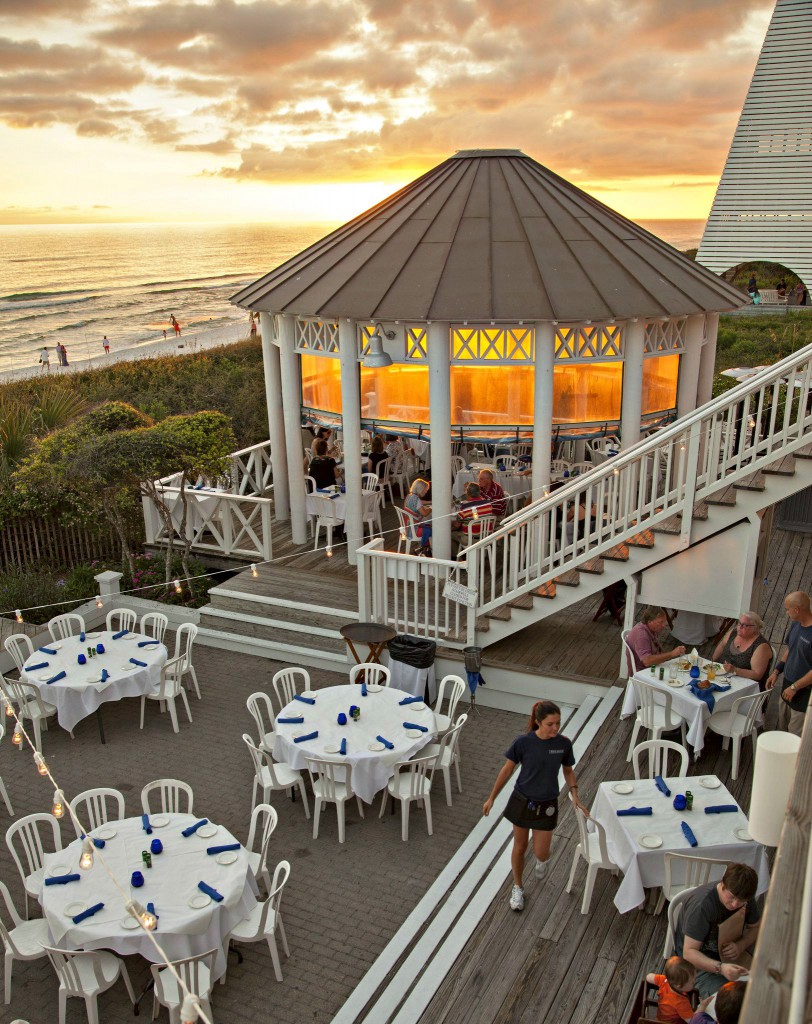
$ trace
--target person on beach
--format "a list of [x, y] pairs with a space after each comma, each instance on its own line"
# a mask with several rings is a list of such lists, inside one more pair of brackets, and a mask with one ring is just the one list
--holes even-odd
[[558, 821], [558, 772], [562, 770], [575, 806], [588, 815], [587, 809], [578, 799], [578, 786], [573, 767], [575, 759], [571, 741], [559, 733], [561, 722], [560, 708], [552, 701], [542, 700], [533, 705], [526, 733], [516, 738], [505, 753], [506, 761], [498, 775], [491, 793], [483, 806], [483, 815], [488, 817], [496, 797], [505, 786], [518, 765], [522, 767], [503, 815], [513, 826], [513, 847], [511, 859], [513, 875], [513, 885], [509, 900], [510, 910], [521, 911], [524, 907], [523, 873], [530, 832], [533, 832], [534, 871], [536, 878], [542, 879], [546, 876], [553, 832]]
[[42, 372], [49, 372], [50, 366], [50, 355], [47, 346], [44, 346], [40, 353], [39, 362], [42, 367]]
[[63, 356], [63, 348], [61, 342], [57, 342], [55, 349], [58, 363], [60, 367], [64, 365]]
[[110, 353], [110, 344], [109, 340], [105, 334], [103, 341], [103, 347], [106, 354], [109, 355]]
[[250, 324], [250, 337], [252, 338], [256, 337], [257, 333], [257, 325], [255, 319], [252, 314]]
[[163, 329], [163, 338], [165, 342], [167, 339], [167, 333], [166, 329]]

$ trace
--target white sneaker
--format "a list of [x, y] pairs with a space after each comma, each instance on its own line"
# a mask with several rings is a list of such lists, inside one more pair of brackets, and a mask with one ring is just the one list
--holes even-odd
[[537, 879], [545, 879], [548, 869], [548, 862], [536, 860], [534, 866], [534, 874]]
[[514, 885], [512, 888], [509, 903], [510, 909], [514, 911], [521, 911], [524, 907], [524, 895], [523, 890], [520, 886]]

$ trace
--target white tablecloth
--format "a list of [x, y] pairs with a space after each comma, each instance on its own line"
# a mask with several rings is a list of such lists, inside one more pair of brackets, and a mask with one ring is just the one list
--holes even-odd
[[[338, 519], [346, 520], [346, 495], [339, 492], [338, 496], [334, 498], [321, 494], [308, 494], [306, 498], [306, 515], [315, 516], [325, 512], [325, 505], [318, 499], [323, 498], [328, 499]], [[374, 515], [375, 504], [378, 500], [379, 492], [370, 490], [362, 490], [362, 518], [367, 519]]]
[[[699, 756], [704, 745], [704, 735], [710, 711], [706, 703], [693, 695], [687, 685], [690, 680], [689, 672], [680, 670], [676, 681], [684, 685], [677, 687], [669, 684], [668, 672], [670, 661], [663, 666], [665, 679], [661, 681], [658, 677], [658, 669], [653, 675], [650, 669], [643, 669], [633, 677], [672, 695], [672, 710], [686, 719], [687, 725], [686, 740], [694, 749], [695, 755]], [[719, 677], [714, 681], [720, 685], [731, 684], [731, 689], [722, 693], [714, 692], [714, 710], [730, 710], [735, 700], [740, 697], [754, 694], [759, 691], [758, 681], [734, 676], [729, 678]], [[620, 717], [625, 717], [635, 713], [636, 707], [634, 690], [630, 679], [627, 685]], [[702, 658], [700, 667], [709, 664]]]
[[[169, 959], [179, 959], [218, 949], [215, 978], [224, 974], [226, 962], [222, 947], [228, 933], [256, 907], [257, 889], [245, 850], [240, 848], [236, 861], [228, 866], [217, 863], [217, 856], [206, 854], [207, 847], [238, 842], [222, 825], [213, 837], [182, 836], [181, 829], [200, 819], [189, 814], [165, 815], [169, 820], [167, 826], [153, 829], [151, 837], [143, 831], [140, 817], [107, 823], [117, 833], [97, 855], [93, 867], [86, 872], [78, 869], [80, 842], [45, 857], [45, 874], [80, 873], [80, 882], [43, 887], [41, 901], [54, 945], [78, 949], [111, 949], [122, 955], [139, 954], [151, 962], [158, 962], [157, 953], [141, 929], [129, 930], [121, 924], [129, 919], [122, 898], [99, 860], [101, 856], [130, 896], [144, 905], [153, 901], [160, 922], [154, 936]], [[202, 880], [215, 889], [225, 898], [200, 909], [190, 909], [189, 900], [201, 894], [196, 885]], [[64, 909], [76, 901], [88, 907], [103, 901], [104, 909], [76, 926]], [[161, 855], [153, 855], [151, 870], [143, 867], [141, 852], [149, 849], [152, 838], [160, 838], [165, 849]], [[146, 884], [136, 889], [129, 885], [133, 870], [142, 871]]]
[[[521, 476], [496, 470], [493, 470], [495, 480], [502, 488], [506, 495], [511, 496], [528, 493], [531, 489], [531, 476]], [[464, 499], [465, 495], [465, 484], [472, 482], [478, 482], [479, 471], [469, 470], [461, 470], [456, 474], [452, 489], [452, 493], [455, 498]]]
[[433, 664], [427, 668], [420, 669], [400, 661], [393, 660], [390, 655], [388, 663], [391, 675], [390, 686], [410, 695], [423, 697], [428, 686], [429, 702], [433, 703], [436, 699], [436, 677], [435, 668]]
[[[653, 780], [627, 780], [633, 787], [632, 794], [620, 795], [612, 789], [614, 782], [601, 783], [590, 814], [606, 831], [609, 857], [625, 875], [614, 900], [619, 912], [624, 913], [636, 908], [645, 898], [644, 888], [659, 887], [664, 883], [664, 853], [673, 852], [749, 864], [759, 875], [758, 894], [767, 890], [769, 883], [769, 868], [764, 847], [754, 841], [743, 841], [734, 836], [734, 829], [748, 827], [745, 813], [704, 814], [704, 807], [736, 804], [726, 787], [706, 788], [700, 782], [701, 776], [690, 776], [683, 779], [666, 779], [672, 796], [666, 797], [657, 789]], [[676, 811], [673, 806], [674, 795], [688, 791], [694, 795], [692, 811]], [[652, 816], [617, 817], [616, 810], [632, 807], [652, 806]], [[649, 834], [661, 836], [664, 845], [654, 850], [641, 847], [639, 837]], [[690, 847], [681, 830], [681, 821], [687, 821], [698, 842], [698, 847]]]
[[[151, 638], [132, 632], [115, 641], [111, 631], [89, 632], [83, 644], [77, 636], [43, 646], [57, 650], [57, 655], [48, 655], [37, 649], [25, 665], [35, 665], [47, 661], [49, 667], [31, 672], [24, 668], [23, 679], [37, 687], [43, 699], [57, 708], [58, 723], [66, 730], [72, 730], [79, 721], [91, 714], [103, 703], [155, 692], [159, 688], [161, 668], [167, 659], [167, 648], [162, 644], [140, 648], [137, 643]], [[88, 659], [86, 665], [79, 665], [77, 659], [80, 653], [86, 653], [88, 646], [97, 646], [100, 642], [105, 648], [105, 653]], [[64, 669], [67, 673], [66, 677], [52, 684], [44, 682]], [[107, 669], [110, 677], [104, 685], [99, 682], [103, 669]], [[148, 666], [144, 669], [130, 663], [130, 657], [143, 662]]]
[[[279, 717], [304, 717], [304, 724], [277, 724], [273, 748], [273, 758], [286, 762], [296, 769], [307, 769], [306, 758], [341, 759], [339, 754], [326, 754], [324, 746], [339, 746], [342, 738], [348, 739], [346, 760], [352, 767], [352, 788], [363, 801], [370, 803], [393, 775], [395, 762], [408, 760], [437, 736], [434, 714], [429, 707], [416, 711], [413, 705], [398, 706], [404, 697], [403, 691], [387, 687], [362, 698], [360, 684], [332, 686], [315, 692], [316, 705], [310, 705], [294, 700], [283, 709]], [[337, 717], [341, 711], [348, 715], [351, 704], [361, 708], [361, 717], [358, 722], [348, 721], [347, 726], [338, 726]], [[415, 738], [408, 736], [403, 726], [404, 721], [427, 726], [428, 731]], [[395, 745], [393, 750], [385, 749], [379, 752], [368, 750], [379, 734]], [[296, 744], [293, 737], [318, 730], [318, 739]]]

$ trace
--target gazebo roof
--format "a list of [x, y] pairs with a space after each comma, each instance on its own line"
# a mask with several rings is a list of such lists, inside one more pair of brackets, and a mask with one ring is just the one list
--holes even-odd
[[234, 295], [231, 302], [253, 310], [330, 318], [347, 317], [360, 320], [577, 321], [640, 316], [669, 316], [736, 309], [747, 301], [743, 293], [626, 218], [613, 211], [518, 150], [466, 150], [460, 152]]

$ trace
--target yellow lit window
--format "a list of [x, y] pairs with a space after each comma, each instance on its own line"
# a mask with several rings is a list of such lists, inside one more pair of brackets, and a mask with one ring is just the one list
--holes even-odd
[[618, 362], [566, 363], [554, 366], [554, 393], [553, 422], [564, 423], [596, 423], [619, 420], [621, 408], [623, 363]]
[[643, 384], [641, 406], [642, 414], [646, 414], [673, 409], [676, 405], [680, 355], [674, 354], [645, 358], [643, 365]]
[[342, 408], [341, 393], [340, 360], [333, 358], [301, 354], [302, 405], [313, 409], [340, 414]]

